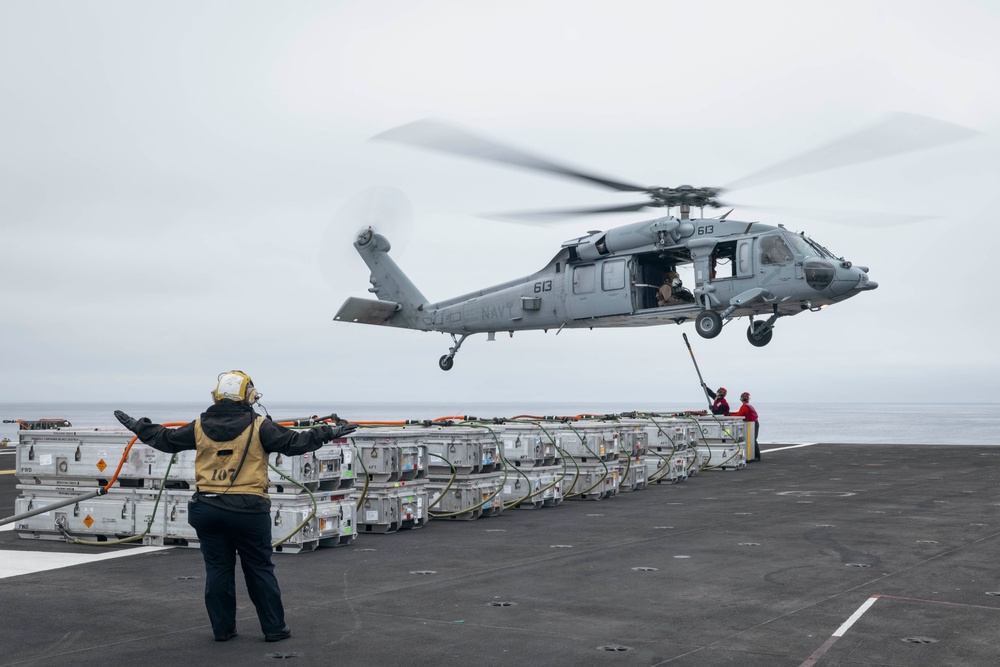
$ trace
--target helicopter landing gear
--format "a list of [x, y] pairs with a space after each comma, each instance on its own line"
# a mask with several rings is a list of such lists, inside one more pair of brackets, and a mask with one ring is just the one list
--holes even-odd
[[769, 343], [773, 334], [773, 325], [779, 316], [777, 306], [774, 306], [774, 313], [765, 321], [754, 321], [751, 315], [750, 325], [747, 332], [747, 337], [750, 343], [757, 347], [763, 347]]
[[702, 338], [710, 339], [719, 335], [723, 326], [722, 318], [717, 312], [710, 310], [705, 310], [698, 314], [696, 318], [695, 325], [697, 331]]
[[454, 358], [462, 344], [469, 334], [464, 334], [458, 339], [455, 334], [450, 334], [455, 345], [449, 349], [449, 353], [442, 356], [439, 360], [439, 366], [444, 372], [452, 369], [454, 362]]
[[769, 326], [766, 322], [758, 321], [753, 321], [748, 328], [747, 333], [748, 342], [757, 347], [762, 347], [768, 344], [771, 340], [773, 333], [773, 328]]

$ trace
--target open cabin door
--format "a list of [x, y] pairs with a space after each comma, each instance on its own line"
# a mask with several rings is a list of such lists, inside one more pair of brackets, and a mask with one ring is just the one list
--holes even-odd
[[591, 263], [572, 266], [566, 275], [569, 282], [567, 297], [569, 314], [574, 319], [581, 319], [613, 315], [630, 314], [632, 309], [628, 258], [612, 258]]
[[714, 288], [714, 294], [721, 304], [728, 304], [731, 299], [754, 286], [756, 282], [754, 248], [754, 237], [749, 237], [738, 240], [719, 242], [712, 249], [709, 259], [709, 269], [710, 281]]

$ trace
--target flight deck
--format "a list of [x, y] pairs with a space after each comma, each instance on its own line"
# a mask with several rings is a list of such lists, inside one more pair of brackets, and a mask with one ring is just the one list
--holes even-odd
[[[266, 644], [240, 580], [238, 637], [226, 643], [214, 642], [203, 604], [204, 564], [196, 548], [149, 546], [92, 547], [18, 537], [8, 524], [0, 534], [0, 572], [4, 593], [1, 665], [269, 664], [326, 665], [584, 665], [897, 666], [994, 665], [1000, 650], [1000, 519], [1000, 447], [791, 443], [762, 445], [763, 461], [742, 468], [706, 471], [677, 483], [652, 483], [628, 493], [503, 512], [470, 520], [432, 520], [417, 529], [360, 535], [348, 546], [274, 555], [292, 639]], [[14, 474], [0, 474], [0, 514], [12, 515], [18, 493]], [[0, 470], [13, 469], [13, 450], [0, 451]]]

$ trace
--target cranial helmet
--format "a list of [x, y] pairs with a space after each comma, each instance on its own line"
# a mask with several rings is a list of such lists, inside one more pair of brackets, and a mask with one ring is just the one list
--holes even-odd
[[252, 379], [242, 371], [234, 370], [219, 375], [217, 385], [211, 395], [215, 404], [225, 400], [252, 405], [257, 402], [261, 395], [254, 387]]
[[683, 284], [681, 279], [679, 278], [674, 278], [671, 282], [671, 286], [674, 288], [680, 288]]
[[744, 402], [748, 402], [750, 398], [750, 394], [747, 392], [743, 392], [740, 397], [740, 400]]
[[720, 387], [717, 391], [717, 395], [720, 397], [724, 397], [727, 395], [727, 391], [724, 387]]

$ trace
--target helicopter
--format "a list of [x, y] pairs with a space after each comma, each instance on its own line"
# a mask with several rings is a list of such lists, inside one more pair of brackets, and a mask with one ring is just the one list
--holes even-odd
[[[383, 132], [374, 138], [544, 172], [616, 190], [644, 194], [646, 200], [622, 205], [517, 214], [530, 218], [666, 209], [667, 215], [586, 234], [565, 242], [552, 259], [536, 273], [438, 302], [429, 301], [389, 256], [390, 241], [370, 226], [359, 231], [353, 245], [371, 272], [369, 290], [378, 300], [348, 297], [334, 317], [335, 321], [449, 333], [453, 344], [439, 360], [439, 368], [448, 371], [466, 338], [483, 332], [491, 342], [497, 333], [534, 330], [649, 326], [693, 322], [696, 332], [706, 340], [717, 337], [725, 326], [737, 318], [748, 317], [747, 340], [756, 348], [769, 344], [778, 319], [819, 310], [879, 287], [869, 276], [869, 268], [844, 259], [803, 233], [794, 233], [783, 226], [729, 219], [733, 209], [714, 217], [704, 217], [704, 208], [724, 209], [723, 192], [928, 147], [968, 137], [973, 131], [946, 122], [909, 114], [896, 114], [880, 124], [772, 166], [724, 187], [647, 187], [591, 173], [483, 137], [443, 121], [424, 119]], [[678, 272], [682, 267], [693, 273], [693, 289], [685, 288]], [[691, 217], [693, 208], [700, 209], [702, 217]]]

